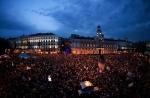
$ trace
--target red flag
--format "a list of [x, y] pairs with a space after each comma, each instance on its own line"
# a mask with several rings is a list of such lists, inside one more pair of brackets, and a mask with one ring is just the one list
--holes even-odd
[[100, 72], [104, 71], [105, 67], [105, 64], [98, 62], [98, 65]]

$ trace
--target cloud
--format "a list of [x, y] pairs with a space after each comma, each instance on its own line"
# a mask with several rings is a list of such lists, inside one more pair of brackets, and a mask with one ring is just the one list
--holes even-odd
[[[8, 29], [8, 31], [12, 30], [25, 31], [52, 31], [65, 36], [71, 33], [63, 33], [66, 32], [72, 32], [76, 29], [79, 30], [74, 33], [81, 34], [82, 34], [86, 36], [95, 36], [96, 28], [96, 26], [100, 24], [104, 32], [106, 37], [114, 37], [119, 38], [119, 37], [123, 38], [124, 36], [129, 37], [131, 38], [129, 39], [136, 39], [134, 36], [130, 36], [135, 34], [135, 32], [138, 40], [139, 40], [141, 35], [146, 36], [147, 36], [145, 32], [149, 32], [150, 30], [146, 27], [149, 26], [148, 20], [149, 22], [150, 18], [150, 13], [148, 12], [150, 9], [150, 1], [148, 0], [135, 0], [134, 2], [130, 0], [75, 0], [42, 0], [44, 1], [38, 0], [32, 0], [32, 2], [29, 0], [22, 1], [18, 0], [10, 0], [8, 3], [7, 0], [1, 0], [0, 7], [1, 14], [0, 25], [0, 29]], [[6, 7], [9, 6], [9, 8]]]
[[1, 19], [0, 17], [0, 29], [4, 29], [15, 30], [34, 30], [32, 29], [33, 27], [32, 26], [25, 24], [23, 24], [25, 23], [20, 20], [19, 21], [19, 17], [15, 17], [7, 14], [2, 14], [1, 16], [0, 14]]
[[36, 30], [43, 31], [57, 31], [58, 29], [62, 29], [60, 28], [64, 25], [63, 24], [56, 20], [54, 17], [50, 16], [46, 16], [41, 13], [36, 13], [32, 11], [33, 12], [28, 11], [24, 13], [27, 15], [25, 16], [23, 16], [25, 21], [26, 21], [26, 23], [33, 25]]

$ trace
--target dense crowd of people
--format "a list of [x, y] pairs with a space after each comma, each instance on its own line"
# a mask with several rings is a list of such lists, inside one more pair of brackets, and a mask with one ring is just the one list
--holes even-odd
[[[17, 54], [9, 54], [10, 58], [6, 58], [0, 59], [0, 98], [76, 98], [80, 97], [78, 91], [80, 88], [80, 82], [85, 81], [89, 81], [99, 88], [99, 92], [97, 92], [96, 97], [101, 98], [150, 98], [150, 67], [147, 61], [143, 55], [135, 54], [118, 54], [96, 55], [75, 55], [67, 54], [69, 55], [64, 54], [42, 55], [36, 55], [27, 59], [23, 59], [19, 58]], [[97, 63], [100, 62], [105, 65], [105, 68], [101, 73]], [[51, 78], [49, 82], [48, 77]]]

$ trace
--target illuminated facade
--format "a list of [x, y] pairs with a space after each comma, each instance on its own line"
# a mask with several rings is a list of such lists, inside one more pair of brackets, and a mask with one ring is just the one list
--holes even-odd
[[39, 49], [49, 51], [58, 51], [59, 49], [59, 37], [51, 33], [39, 33], [37, 34], [30, 35], [28, 36], [24, 36], [16, 39], [16, 48], [21, 49], [36, 49], [34, 50]]
[[[122, 51], [119, 50], [126, 50], [123, 52], [127, 52], [125, 51], [130, 48], [127, 46], [129, 46], [127, 41], [125, 40], [120, 40], [108, 39], [104, 38], [104, 35], [102, 31], [100, 26], [97, 26], [96, 32], [96, 36], [94, 37], [83, 37], [79, 35], [73, 34], [71, 36], [68, 40], [67, 38], [68, 43], [62, 41], [64, 41], [63, 39], [65, 38], [61, 38], [52, 33], [42, 33], [34, 34], [27, 36], [20, 37], [15, 40], [15, 45], [14, 45], [16, 49], [33, 50], [37, 50], [46, 51], [57, 52], [57, 53], [62, 51], [62, 50], [70, 49], [73, 54], [106, 54], [122, 52]], [[61, 44], [64, 43], [66, 44]], [[68, 51], [70, 50], [66, 50]]]
[[108, 39], [104, 38], [104, 35], [102, 31], [100, 26], [97, 26], [96, 35], [96, 37], [82, 37], [78, 35], [73, 34], [70, 38], [71, 45], [71, 49], [73, 54], [105, 54], [116, 53], [120, 52], [117, 50], [124, 50], [128, 49], [128, 42], [125, 40], [120, 40]]
[[70, 39], [71, 45], [71, 49], [73, 54], [97, 54], [98, 51], [95, 51], [95, 50], [97, 46], [96, 42], [94, 38], [85, 37], [81, 37], [79, 36], [77, 37], [71, 37]]
[[108, 39], [104, 39], [103, 46], [102, 44], [103, 50], [100, 52], [103, 54], [116, 53], [120, 52], [118, 51], [121, 50], [122, 50], [122, 52], [126, 50], [127, 50], [128, 46], [128, 42], [124, 40], [120, 40]]

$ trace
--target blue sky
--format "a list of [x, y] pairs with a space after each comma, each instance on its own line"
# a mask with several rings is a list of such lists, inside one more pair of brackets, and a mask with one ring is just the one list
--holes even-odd
[[79, 34], [85, 36], [95, 36], [96, 28], [97, 25], [101, 25], [102, 29], [104, 33], [105, 37], [114, 38], [124, 38], [126, 37], [131, 40], [149, 40], [150, 38], [150, 1], [148, 0], [0, 0], [0, 36], [6, 38], [10, 37], [14, 37], [22, 35], [30, 34], [38, 32], [53, 32], [58, 35], [61, 36], [66, 37], [70, 36], [71, 33], [74, 33]]

